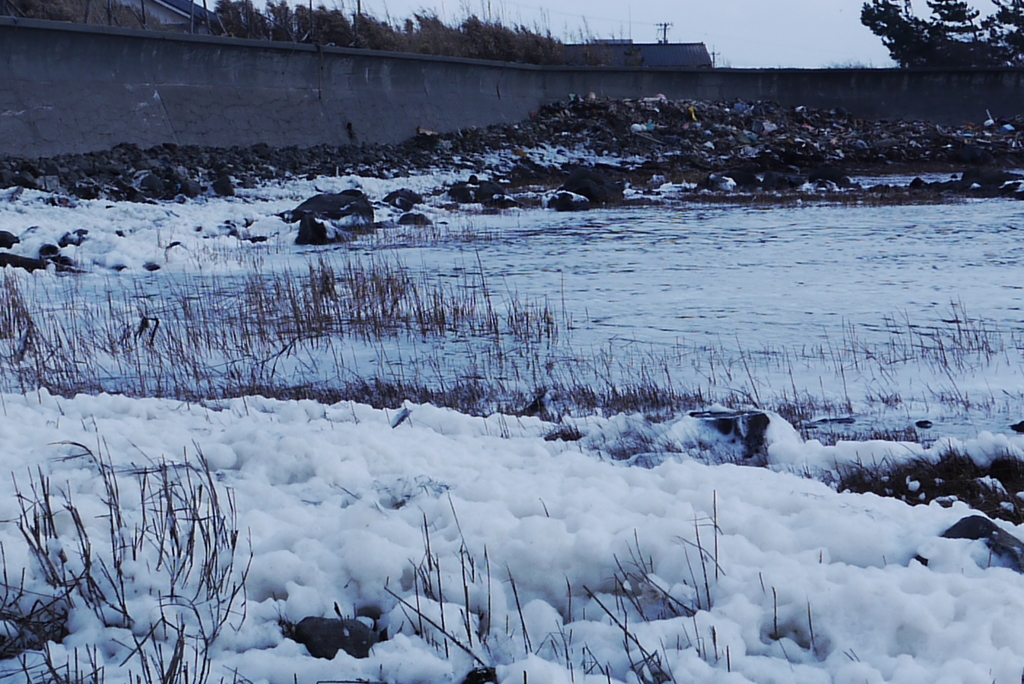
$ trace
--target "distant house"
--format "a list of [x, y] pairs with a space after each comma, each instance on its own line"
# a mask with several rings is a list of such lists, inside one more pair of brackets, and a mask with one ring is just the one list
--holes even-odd
[[704, 43], [634, 43], [628, 40], [601, 40], [584, 44], [566, 44], [565, 49], [566, 63], [572, 65], [585, 65], [623, 67], [667, 67], [690, 68], [713, 68], [713, 61]]
[[119, 0], [124, 4], [130, 6], [138, 13], [142, 11], [144, 6], [146, 16], [160, 22], [164, 28], [186, 32], [209, 33], [208, 27], [218, 22], [214, 12], [205, 8], [201, 0], [200, 5], [187, 0]]

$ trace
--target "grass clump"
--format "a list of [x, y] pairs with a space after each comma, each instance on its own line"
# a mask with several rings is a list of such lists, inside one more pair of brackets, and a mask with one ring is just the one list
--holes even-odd
[[[130, 680], [142, 684], [205, 684], [211, 672], [210, 649], [221, 633], [241, 621], [248, 564], [241, 551], [233, 498], [217, 481], [201, 453], [197, 463], [159, 463], [145, 467], [120, 468], [83, 445], [68, 443], [66, 460], [80, 460], [104, 484], [103, 515], [96, 516], [75, 502], [70, 490], [56, 491], [42, 471], [30, 473], [27, 486], [16, 485], [21, 514], [16, 524], [50, 592], [45, 595], [24, 590], [24, 579], [15, 587], [4, 574], [4, 585], [0, 592], [0, 613], [14, 628], [16, 634], [0, 643], [0, 657], [21, 657], [29, 681], [100, 681], [103, 669], [95, 667], [95, 652], [75, 650], [66, 664], [53, 661], [47, 643], [60, 643], [67, 632], [67, 620], [76, 608], [92, 612], [104, 627], [124, 629], [131, 642], [122, 644]], [[135, 573], [145, 566], [149, 582], [138, 594]], [[34, 657], [21, 656], [28, 651], [43, 651]]]
[[951, 449], [936, 461], [919, 459], [873, 466], [857, 465], [841, 469], [838, 490], [898, 498], [912, 505], [927, 504], [934, 501], [947, 507], [956, 501], [961, 501], [992, 518], [1000, 518], [1016, 524], [1024, 523], [1024, 501], [1019, 496], [1024, 493], [1024, 461], [1010, 454], [999, 455], [988, 465], [981, 465], [967, 455]]

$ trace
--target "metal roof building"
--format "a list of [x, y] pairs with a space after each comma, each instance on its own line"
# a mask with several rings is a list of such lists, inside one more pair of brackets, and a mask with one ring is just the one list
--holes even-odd
[[582, 44], [571, 44], [565, 46], [566, 63], [572, 65], [583, 65], [625, 67], [656, 67], [709, 68], [713, 67], [713, 61], [704, 43], [634, 43], [630, 40], [608, 40]]

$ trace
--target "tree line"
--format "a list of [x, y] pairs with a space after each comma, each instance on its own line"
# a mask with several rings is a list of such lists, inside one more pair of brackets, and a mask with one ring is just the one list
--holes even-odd
[[433, 55], [553, 65], [564, 64], [564, 44], [546, 32], [535, 31], [521, 25], [509, 27], [497, 21], [490, 21], [471, 15], [455, 25], [448, 25], [434, 14], [423, 12], [397, 25], [360, 12], [347, 13], [340, 9], [329, 9], [323, 5], [316, 6], [292, 5], [285, 0], [270, 1], [262, 11], [249, 0], [219, 0], [216, 6], [219, 32], [236, 37], [297, 42]]
[[250, 0], [219, 0], [211, 13], [205, 0], [197, 0], [195, 16], [178, 26], [161, 25], [146, 9], [146, 0], [0, 0], [0, 14], [30, 18], [148, 29], [198, 31], [215, 35], [262, 40], [298, 42], [311, 44], [547, 65], [564, 65], [564, 44], [546, 31], [534, 30], [521, 25], [507, 26], [496, 20], [484, 20], [472, 14], [451, 26], [429, 11], [395, 24], [358, 11], [349, 13], [341, 9], [312, 4], [292, 5], [285, 0], [270, 0], [265, 7], [258, 7]]
[[924, 19], [914, 13], [908, 0], [897, 3], [893, 0], [871, 0], [862, 6], [861, 22], [880, 38], [895, 62], [901, 67], [973, 67], [1024, 66], [1024, 0], [991, 0], [993, 10], [987, 15], [963, 0], [926, 0], [931, 15]]

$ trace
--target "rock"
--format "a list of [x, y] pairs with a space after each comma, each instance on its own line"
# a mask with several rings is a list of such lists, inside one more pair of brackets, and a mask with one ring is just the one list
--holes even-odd
[[68, 246], [80, 246], [84, 240], [89, 231], [86, 229], [78, 229], [73, 232], [66, 232], [58, 241], [58, 246], [63, 249]]
[[850, 187], [852, 184], [851, 180], [845, 172], [835, 167], [828, 166], [824, 166], [813, 169], [808, 175], [808, 180], [813, 183], [833, 183], [838, 187]]
[[87, 200], [92, 200], [97, 199], [100, 195], [102, 190], [99, 184], [91, 180], [82, 180], [71, 185], [70, 192], [80, 199]]
[[766, 171], [763, 177], [761, 185], [763, 190], [787, 190], [799, 188], [807, 182], [807, 178], [796, 174], [790, 174], [773, 171]]
[[226, 174], [217, 178], [213, 183], [211, 187], [218, 196], [226, 197], [235, 195], [235, 186], [230, 176]]
[[38, 251], [38, 259], [50, 259], [60, 254], [60, 248], [56, 245], [47, 243], [41, 246]]
[[505, 188], [501, 185], [495, 182], [489, 181], [480, 181], [475, 191], [475, 197], [477, 202], [486, 204], [496, 197], [505, 195]]
[[38, 184], [36, 179], [32, 174], [27, 171], [21, 171], [13, 177], [13, 184], [27, 189], [38, 189]]
[[306, 647], [312, 656], [318, 658], [333, 659], [340, 649], [355, 658], [368, 658], [371, 647], [379, 641], [379, 635], [360, 620], [314, 617], [306, 617], [295, 626], [293, 639]]
[[403, 188], [392, 192], [384, 197], [385, 202], [403, 211], [407, 212], [417, 205], [423, 203], [423, 196], [410, 189]]
[[146, 271], [153, 272], [157, 271], [161, 269], [160, 265], [154, 262], [147, 262], [143, 264], [143, 267]]
[[466, 182], [455, 183], [449, 190], [448, 194], [451, 199], [459, 204], [476, 203], [485, 203], [497, 196], [505, 194], [505, 187], [493, 181], [481, 181], [474, 175]]
[[564, 191], [560, 191], [550, 199], [547, 206], [559, 212], [585, 211], [591, 209], [591, 201], [586, 197], [570, 192]]
[[694, 411], [688, 415], [703, 422], [725, 437], [731, 437], [733, 441], [743, 446], [743, 459], [750, 459], [765, 454], [767, 445], [766, 440], [766, 431], [770, 423], [769, 415], [759, 411]]
[[179, 193], [190, 199], [198, 197], [202, 192], [202, 186], [197, 182], [191, 179], [186, 179], [180, 183]]
[[948, 157], [950, 161], [968, 164], [986, 164], [991, 163], [994, 159], [990, 153], [979, 146], [973, 145], [968, 145], [950, 153]]
[[4, 230], [0, 230], [0, 249], [9, 249], [20, 242], [20, 238], [12, 233]]
[[47, 262], [41, 259], [34, 259], [4, 252], [0, 252], [0, 268], [8, 266], [23, 269], [30, 272], [41, 269], [45, 270], [47, 266]]
[[323, 223], [314, 218], [312, 214], [308, 214], [303, 216], [300, 222], [298, 235], [295, 242], [296, 245], [312, 245], [316, 246], [329, 244], [327, 226]]
[[1024, 433], [1024, 420], [1014, 424], [1010, 426], [1013, 431], [1019, 433]]
[[158, 176], [152, 173], [146, 173], [136, 184], [136, 188], [144, 195], [149, 198], [155, 199], [160, 198], [166, 193], [166, 186], [163, 180]]
[[462, 684], [497, 684], [498, 680], [497, 676], [496, 669], [492, 667], [487, 667], [483, 668], [478, 668], [471, 671], [462, 679]]
[[572, 172], [563, 184], [560, 189], [577, 195], [585, 197], [592, 203], [601, 205], [621, 201], [623, 194], [622, 188], [607, 177], [595, 171], [583, 168], [578, 168]]
[[961, 176], [960, 183], [963, 189], [967, 189], [976, 184], [983, 188], [998, 188], [1011, 181], [1019, 181], [1024, 177], [1019, 174], [993, 169], [966, 169]]
[[355, 190], [347, 190], [340, 193], [334, 194], [327, 193], [314, 196], [301, 203], [293, 211], [282, 213], [282, 218], [289, 222], [301, 221], [303, 217], [307, 216], [339, 223], [336, 227], [343, 227], [352, 229], [368, 227], [372, 228], [374, 220], [374, 211], [369, 201], [361, 191]]
[[468, 183], [460, 182], [450, 187], [447, 194], [455, 202], [461, 204], [475, 203], [475, 190]]
[[703, 186], [713, 191], [720, 192], [730, 192], [736, 189], [737, 185], [734, 179], [725, 175], [712, 173], [704, 181]]
[[427, 226], [432, 225], [432, 221], [425, 215], [418, 213], [410, 212], [402, 215], [398, 220], [398, 224], [401, 225]]
[[540, 388], [529, 405], [521, 410], [520, 415], [531, 417], [536, 417], [549, 422], [558, 419], [557, 412], [552, 410], [557, 397], [556, 391], [544, 388]]
[[984, 516], [976, 515], [963, 518], [940, 535], [945, 538], [979, 540], [983, 540], [994, 555], [1001, 558], [1011, 568], [1019, 572], [1024, 572], [1024, 542], [1001, 528]]
[[507, 195], [501, 194], [497, 194], [483, 201], [482, 204], [486, 207], [492, 209], [497, 209], [501, 210], [515, 208], [519, 207], [519, 203], [513, 198]]
[[761, 180], [754, 172], [745, 170], [736, 169], [724, 172], [721, 175], [732, 179], [735, 183], [737, 188], [742, 189], [755, 189], [761, 187]]

